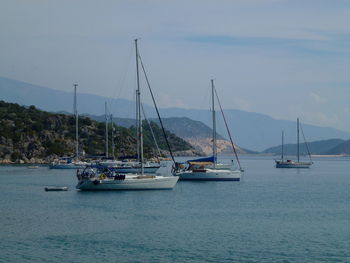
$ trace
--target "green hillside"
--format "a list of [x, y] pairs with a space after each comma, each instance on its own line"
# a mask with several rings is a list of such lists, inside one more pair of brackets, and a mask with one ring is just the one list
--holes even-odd
[[[73, 156], [75, 149], [75, 120], [74, 116], [65, 114], [56, 114], [38, 110], [34, 106], [26, 107], [11, 103], [0, 101], [0, 160], [4, 159], [16, 162], [22, 161], [27, 162], [33, 161], [33, 159], [40, 159], [47, 162], [60, 156]], [[105, 124], [86, 117], [79, 117], [79, 136], [80, 152], [84, 152], [88, 155], [101, 155], [105, 154]], [[134, 155], [136, 151], [135, 129], [115, 126], [116, 130], [114, 139], [116, 156], [130, 155]], [[156, 152], [154, 143], [148, 128], [144, 123], [144, 148], [146, 157], [154, 156]], [[193, 149], [190, 145], [183, 140], [171, 133], [167, 132], [173, 149], [182, 151]], [[161, 150], [167, 150], [161, 130], [154, 127], [154, 131]], [[109, 145], [111, 148], [111, 141]]]

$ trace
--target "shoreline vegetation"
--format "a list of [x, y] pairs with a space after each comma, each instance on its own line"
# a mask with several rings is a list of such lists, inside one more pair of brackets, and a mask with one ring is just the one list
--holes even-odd
[[[75, 117], [72, 115], [52, 113], [40, 110], [32, 106], [27, 107], [16, 104], [0, 101], [0, 164], [48, 164], [64, 156], [69, 157], [74, 157], [75, 149]], [[79, 148], [80, 156], [91, 159], [105, 156], [105, 123], [96, 121], [87, 117], [79, 116]], [[109, 134], [112, 134], [114, 128], [115, 158], [136, 155], [136, 132], [135, 127], [125, 128], [114, 124], [109, 126]], [[197, 150], [187, 142], [169, 131], [165, 131], [173, 151], [175, 155], [186, 155], [190, 156], [203, 155], [203, 153]], [[153, 140], [150, 128], [145, 121], [143, 124], [144, 134], [144, 148], [146, 160], [158, 155], [156, 146]], [[158, 144], [161, 155], [164, 158], [168, 156], [168, 149], [160, 127], [155, 123], [151, 123], [152, 129]], [[109, 136], [109, 152], [112, 153], [112, 149], [111, 136]]]

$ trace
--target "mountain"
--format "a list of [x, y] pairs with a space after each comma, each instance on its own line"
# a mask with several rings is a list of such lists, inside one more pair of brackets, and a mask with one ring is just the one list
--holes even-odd
[[[235, 143], [245, 148], [258, 151], [262, 151], [272, 145], [279, 145], [281, 138], [281, 130], [285, 130], [285, 142], [290, 143], [296, 141], [296, 122], [284, 120], [277, 120], [262, 114], [231, 109], [229, 110], [225, 110], [225, 115]], [[327, 127], [323, 127], [305, 124], [302, 124], [305, 135], [308, 141], [326, 140], [332, 138], [346, 139], [350, 138], [350, 133]], [[201, 110], [191, 110], [175, 108], [162, 109], [162, 116], [166, 117], [177, 116], [183, 116], [201, 121], [210, 126], [210, 115], [209, 111]], [[218, 121], [218, 132], [222, 135], [226, 137], [226, 131], [224, 125]]]
[[[213, 134], [213, 130], [202, 122], [200, 121], [194, 120], [187, 117], [170, 117], [166, 118], [162, 118], [162, 120], [164, 127], [178, 136], [185, 139], [190, 138], [212, 138]], [[220, 139], [224, 139], [220, 134], [216, 133], [217, 138]], [[159, 123], [158, 119], [156, 121]]]
[[[209, 127], [201, 121], [196, 121], [191, 119], [187, 117], [170, 117], [161, 119], [165, 128], [173, 133], [179, 137], [184, 139], [197, 149], [204, 152], [207, 156], [208, 155], [212, 154], [212, 139], [213, 129]], [[227, 154], [232, 153], [232, 146], [230, 142], [222, 136], [216, 132], [217, 140], [217, 152], [220, 154]], [[240, 154], [257, 153], [235, 145], [236, 150]], [[152, 120], [159, 122], [158, 120]]]
[[[201, 151], [207, 155], [210, 155], [212, 151], [212, 136], [213, 130], [202, 122], [193, 120], [186, 117], [171, 117], [169, 118], [162, 118], [163, 124], [166, 130], [168, 130], [189, 143], [196, 149], [199, 151]], [[222, 153], [227, 154], [232, 152], [232, 148], [231, 143], [219, 134], [217, 132], [217, 147], [218, 153]], [[117, 118], [113, 117], [113, 122], [121, 126], [129, 128], [135, 125], [135, 119], [125, 118]], [[236, 145], [237, 153], [243, 154], [256, 153], [256, 152], [242, 148]], [[99, 121], [105, 121], [105, 116], [103, 115], [99, 116], [91, 115], [84, 115], [89, 117], [92, 119]], [[160, 126], [159, 119], [151, 119], [149, 122], [156, 123]]]
[[[68, 92], [56, 90], [11, 79], [0, 77], [0, 91], [1, 89], [0, 99], [8, 102], [17, 103], [21, 105], [34, 105], [40, 109], [51, 112], [58, 112], [63, 111], [72, 113], [73, 109], [73, 87], [72, 92]], [[104, 114], [104, 107], [106, 100], [111, 112], [118, 112], [119, 117], [135, 118], [134, 107], [135, 109], [135, 103], [131, 101], [123, 99], [117, 99], [117, 100], [95, 95], [83, 93], [78, 93], [78, 109], [79, 113], [87, 113], [97, 115]], [[144, 104], [145, 110], [151, 111], [153, 109]]]
[[[212, 137], [213, 130], [202, 122], [193, 120], [186, 117], [172, 117], [168, 118], [162, 118], [162, 122], [165, 128], [175, 134], [179, 137], [184, 139], [189, 138], [207, 138]], [[129, 118], [125, 118], [113, 117], [113, 122], [120, 126], [128, 128], [135, 125], [135, 119]], [[105, 116], [103, 115], [98, 116], [89, 114], [85, 114], [83, 115], [98, 121], [105, 121]], [[155, 122], [160, 126], [159, 119], [152, 118], [148, 121]], [[221, 135], [217, 133], [217, 139], [225, 139]]]
[[[285, 143], [291, 143], [296, 141], [296, 123], [293, 121], [281, 120], [277, 120], [262, 114], [232, 109], [225, 110], [226, 118], [235, 142], [242, 147], [257, 151], [261, 151], [267, 148], [280, 143], [280, 134], [281, 130], [285, 130]], [[5, 78], [0, 78], [0, 88], [1, 90], [0, 99], [25, 105], [33, 105], [47, 111], [71, 111], [73, 103], [73, 93], [60, 91], [34, 85], [18, 81]], [[116, 117], [133, 119], [135, 115], [135, 105], [133, 101], [122, 99], [113, 99], [95, 95], [78, 93], [78, 109], [80, 113], [86, 113], [96, 115], [100, 115], [104, 114], [104, 102], [108, 102], [109, 111], [113, 113]], [[202, 122], [210, 127], [211, 125], [211, 116], [208, 104], [208, 110], [173, 108], [161, 108], [160, 113], [163, 118], [176, 117], [183, 117]], [[350, 133], [332, 128], [303, 124], [303, 128], [308, 141], [325, 140], [331, 138], [337, 138], [346, 140], [350, 138]], [[220, 135], [227, 139], [227, 134], [219, 112], [218, 117], [217, 130]], [[155, 118], [156, 116], [154, 109], [148, 105], [144, 105], [145, 110], [149, 118]]]
[[346, 140], [348, 141], [344, 141], [332, 148], [325, 152], [325, 154], [334, 155], [350, 155], [350, 140]]
[[[58, 157], [64, 155], [73, 156], [75, 151], [75, 119], [73, 115], [51, 113], [36, 109], [34, 106], [26, 107], [11, 103], [0, 101], [0, 160], [7, 162], [49, 162]], [[79, 138], [80, 152], [84, 152], [88, 155], [105, 155], [105, 124], [86, 117], [79, 117]], [[127, 128], [115, 126], [116, 130], [114, 139], [115, 143], [116, 156], [135, 155], [136, 144], [135, 135], [135, 128]], [[191, 153], [195, 152], [192, 146], [187, 142], [166, 130], [166, 132], [173, 151], [181, 151], [181, 155], [185, 151]], [[144, 150], [146, 158], [153, 156], [157, 153], [150, 130], [146, 124], [144, 124]], [[159, 147], [165, 154], [168, 149], [161, 130], [155, 122], [152, 127]], [[111, 152], [111, 143], [109, 143], [109, 151]], [[111, 126], [108, 131], [111, 133]]]
[[[332, 154], [341, 154], [342, 152], [335, 150], [338, 146], [342, 145], [346, 142], [345, 141], [341, 139], [328, 139], [330, 140], [326, 140], [316, 141], [308, 143], [308, 146], [311, 154], [317, 155]], [[284, 147], [284, 154], [287, 155], [296, 155], [297, 151], [297, 144], [285, 144]], [[271, 154], [280, 155], [282, 151], [282, 146], [280, 145], [278, 146], [272, 147], [267, 149], [262, 152]], [[304, 143], [300, 143], [300, 154], [302, 155], [306, 155], [308, 154], [306, 146]], [[349, 147], [349, 151], [350, 153], [350, 149]]]

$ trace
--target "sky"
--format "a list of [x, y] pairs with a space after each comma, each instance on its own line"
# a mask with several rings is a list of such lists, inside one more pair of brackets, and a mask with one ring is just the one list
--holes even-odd
[[[139, 49], [158, 103], [162, 107], [176, 107], [210, 109], [210, 79], [213, 78], [223, 106], [228, 109], [236, 109], [267, 114], [277, 119], [294, 120], [299, 116], [304, 123], [337, 128], [350, 131], [350, 19], [350, 0], [212, 0], [180, 0], [174, 1], [158, 0], [93, 1], [87, 0], [0, 0], [0, 76], [23, 81], [59, 90], [72, 91], [74, 83], [79, 83], [78, 91], [116, 98], [133, 99], [136, 84], [134, 39], [139, 38]], [[145, 94], [143, 101], [150, 102], [150, 98]]]

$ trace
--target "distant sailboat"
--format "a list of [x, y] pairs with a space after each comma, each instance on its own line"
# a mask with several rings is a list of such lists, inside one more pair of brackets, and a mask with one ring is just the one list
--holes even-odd
[[180, 180], [201, 180], [210, 181], [208, 180], [217, 181], [240, 181], [241, 176], [243, 172], [240, 166], [240, 164], [227, 123], [219, 100], [218, 99], [219, 104], [225, 123], [227, 131], [228, 132], [233, 150], [235, 153], [239, 169], [234, 169], [232, 164], [228, 165], [219, 163], [217, 161], [216, 129], [216, 116], [214, 99], [216, 94], [217, 100], [218, 98], [214, 85], [214, 80], [211, 80], [212, 92], [212, 112], [213, 132], [212, 136], [213, 142], [212, 148], [213, 152], [213, 156], [208, 158], [202, 158], [194, 160], [187, 161], [187, 166], [179, 163], [174, 167], [173, 171], [174, 175], [180, 176]]
[[306, 146], [308, 151], [309, 159], [310, 157], [310, 162], [301, 162], [300, 160], [300, 156], [299, 137], [299, 126], [300, 126], [299, 122], [299, 118], [297, 118], [297, 161], [289, 160], [284, 160], [284, 133], [282, 130], [282, 145], [281, 160], [275, 160], [276, 166], [276, 168], [309, 168], [313, 163], [311, 160], [311, 156], [306, 140], [305, 141]]
[[49, 166], [50, 169], [75, 169], [84, 168], [88, 163], [80, 161], [79, 156], [79, 138], [78, 121], [77, 100], [77, 88], [78, 84], [74, 84], [74, 105], [75, 125], [76, 134], [75, 152], [75, 156], [74, 160], [70, 157], [61, 157], [59, 161], [51, 163]]
[[136, 59], [137, 87], [136, 93], [137, 97], [136, 99], [137, 103], [137, 137], [138, 141], [137, 145], [140, 161], [140, 165], [136, 174], [120, 174], [108, 168], [106, 168], [104, 172], [100, 174], [96, 173], [92, 168], [85, 168], [83, 172], [77, 172], [78, 182], [76, 188], [80, 190], [132, 190], [173, 189], [179, 178], [178, 176], [165, 176], [153, 174], [144, 175], [143, 148], [143, 140], [142, 125], [140, 89], [139, 72], [139, 63], [140, 57], [137, 44], [137, 39], [135, 39]]

